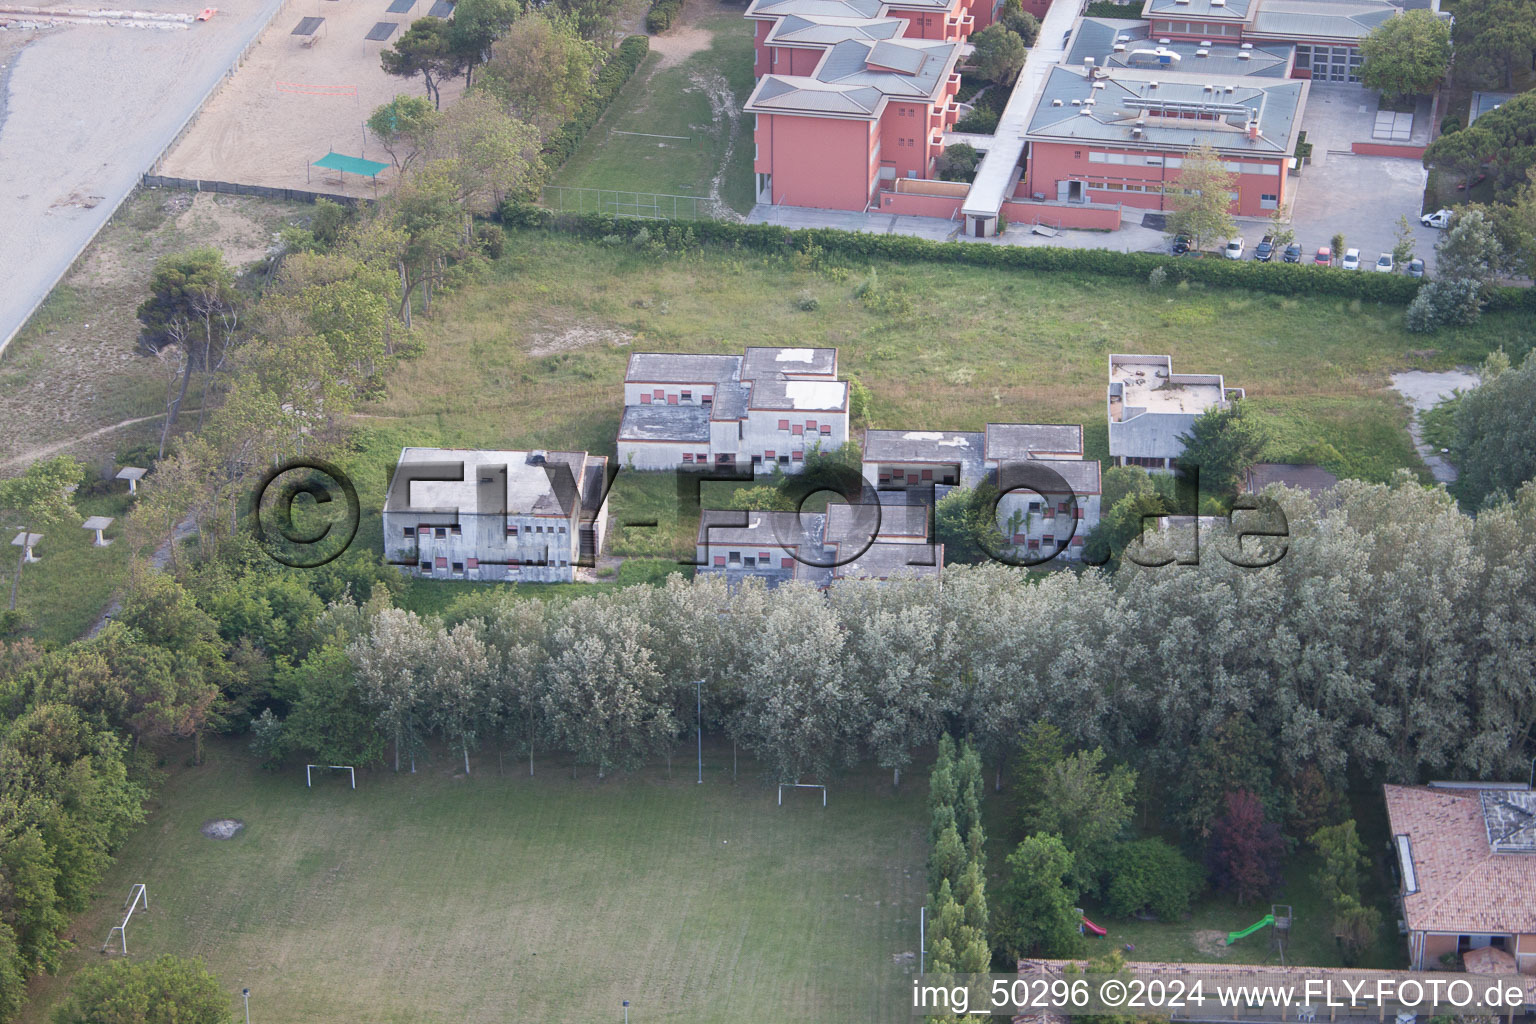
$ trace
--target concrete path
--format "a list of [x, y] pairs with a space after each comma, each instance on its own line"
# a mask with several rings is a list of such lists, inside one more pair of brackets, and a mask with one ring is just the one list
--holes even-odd
[[1403, 396], [1415, 414], [1410, 418], [1409, 431], [1416, 448], [1438, 482], [1453, 483], [1457, 478], [1457, 470], [1442, 455], [1424, 442], [1417, 415], [1419, 411], [1431, 408], [1443, 400], [1452, 396], [1456, 390], [1466, 391], [1479, 386], [1480, 380], [1476, 373], [1462, 369], [1441, 372], [1409, 371], [1396, 374], [1390, 378], [1393, 388]]
[[[100, 25], [63, 26], [40, 33], [4, 68], [5, 116], [0, 125], [0, 223], [5, 226], [0, 263], [0, 351], [8, 343], [179, 130], [200, 101], [285, 0], [219, 0], [219, 14], [184, 31], [158, 31]], [[171, 0], [135, 0], [135, 6], [155, 12], [184, 13], [189, 5]]]
[[793, 229], [830, 228], [867, 233], [908, 235], [938, 241], [962, 241], [974, 244], [992, 244], [1087, 249], [1106, 249], [1119, 252], [1166, 251], [1167, 237], [1165, 233], [1140, 226], [1141, 210], [1127, 211], [1125, 226], [1115, 233], [1065, 229], [1050, 238], [1033, 234], [1030, 225], [1010, 225], [1001, 235], [979, 239], [959, 235], [960, 221], [926, 217], [830, 210], [758, 204], [746, 217], [748, 223], [774, 224]]

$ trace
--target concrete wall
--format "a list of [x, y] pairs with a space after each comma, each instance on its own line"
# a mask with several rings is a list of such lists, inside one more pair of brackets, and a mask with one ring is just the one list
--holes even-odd
[[640, 470], [657, 470], [678, 468], [683, 465], [682, 456], [684, 452], [696, 453], [700, 450], [707, 450], [707, 445], [700, 443], [684, 443], [661, 441], [636, 441], [618, 440], [617, 445], [617, 460], [621, 470], [629, 468]]
[[928, 196], [881, 191], [878, 196], [881, 212], [893, 214], [940, 218], [948, 220], [957, 219], [958, 213], [964, 202], [964, 196], [956, 197]]
[[[1117, 203], [1143, 209], [1164, 210], [1163, 186], [1178, 179], [1181, 169], [1146, 163], [1147, 158], [1185, 157], [1184, 151], [1171, 151], [1120, 149], [1110, 144], [1032, 142], [1025, 177], [1025, 194], [1044, 194], [1050, 201], [1058, 198], [1058, 183], [1064, 181], [1111, 182], [1142, 187], [1143, 191], [1114, 190], [1090, 185], [1084, 193], [1090, 202]], [[1240, 173], [1236, 175], [1237, 200], [1231, 204], [1230, 211], [1234, 216], [1267, 217], [1273, 210], [1263, 208], [1261, 195], [1277, 195], [1277, 205], [1284, 205], [1286, 192], [1285, 157], [1277, 156], [1269, 159], [1248, 159], [1240, 162], [1267, 164], [1273, 168], [1274, 174]], [[1090, 152], [1124, 155], [1127, 163], [1117, 164], [1090, 161]], [[1228, 162], [1239, 162], [1228, 156]]]
[[[803, 467], [803, 454], [818, 443], [823, 450], [832, 450], [847, 442], [848, 434], [848, 417], [846, 412], [801, 410], [786, 411], [750, 409], [742, 425], [742, 438], [739, 454], [743, 460], [762, 455], [766, 468], [768, 451], [774, 452], [773, 458], [785, 472], [795, 472]], [[821, 425], [831, 425], [830, 433], [822, 434]], [[779, 457], [790, 456], [789, 464], [778, 462]], [[806, 426], [809, 420], [817, 423], [814, 431]], [[802, 453], [802, 460], [794, 459], [795, 452]], [[780, 424], [787, 421], [789, 429], [781, 429]], [[801, 427], [801, 434], [794, 433], [795, 426]]]
[[1394, 157], [1421, 161], [1426, 150], [1425, 146], [1398, 145], [1366, 142], [1351, 142], [1352, 153], [1356, 155], [1362, 155]]
[[1122, 208], [1117, 205], [1110, 207], [1099, 205], [1071, 204], [1048, 204], [1017, 200], [1003, 203], [1002, 212], [1010, 224], [1043, 224], [1053, 227], [1117, 231], [1122, 225]]
[[861, 211], [869, 204], [875, 185], [876, 123], [871, 121], [761, 113], [757, 118], [755, 172], [771, 175], [772, 204]]
[[[714, 397], [714, 384], [679, 384], [675, 383], [661, 384], [649, 382], [632, 382], [626, 381], [624, 399], [625, 405], [648, 404], [669, 404], [669, 400], [675, 398], [670, 404], [701, 404], [704, 397]], [[688, 391], [691, 396], [685, 401], [682, 397], [683, 391]], [[661, 396], [657, 398], [656, 392], [661, 392]]]
[[[396, 564], [415, 561], [418, 565], [399, 565], [404, 572], [437, 579], [514, 580], [529, 582], [571, 582], [580, 552], [577, 519], [546, 516], [510, 515], [505, 517], [468, 514], [450, 515], [406, 511], [383, 513], [385, 555]], [[506, 534], [510, 525], [518, 527], [516, 536]], [[471, 558], [492, 564], [470, 566]], [[405, 530], [414, 530], [419, 536], [406, 537]], [[523, 564], [516, 567], [505, 564], [515, 560]], [[423, 560], [429, 567], [424, 571], [418, 567]], [[547, 560], [549, 565], [527, 564]]]

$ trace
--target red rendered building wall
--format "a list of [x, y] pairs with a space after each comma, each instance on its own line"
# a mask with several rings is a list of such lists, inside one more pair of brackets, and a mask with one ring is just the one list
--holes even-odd
[[876, 174], [874, 122], [828, 118], [761, 114], [757, 116], [755, 172], [772, 175], [772, 203], [806, 207], [863, 211], [867, 207], [874, 190]]
[[[1164, 209], [1164, 198], [1161, 189], [1165, 183], [1177, 180], [1180, 171], [1144, 164], [1113, 164], [1093, 163], [1088, 160], [1089, 146], [1085, 144], [1033, 142], [1030, 147], [1026, 179], [1026, 195], [1043, 194], [1048, 201], [1058, 199], [1057, 181], [1119, 179], [1154, 186], [1156, 190], [1134, 192], [1087, 189], [1086, 198], [1095, 203], [1118, 203], [1144, 209]], [[1233, 216], [1266, 217], [1273, 211], [1261, 205], [1263, 194], [1277, 194], [1280, 205], [1284, 203], [1287, 183], [1284, 171], [1285, 157], [1265, 161], [1253, 160], [1245, 161], [1271, 163], [1276, 169], [1276, 175], [1238, 174], [1236, 187], [1239, 197], [1230, 208]], [[1134, 154], [1141, 157], [1163, 155], [1154, 152], [1139, 151]], [[1166, 156], [1182, 156], [1182, 153], [1170, 153]]]

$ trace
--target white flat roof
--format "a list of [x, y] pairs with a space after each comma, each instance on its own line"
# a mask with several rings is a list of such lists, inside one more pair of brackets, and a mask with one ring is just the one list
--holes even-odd
[[1149, 413], [1186, 413], [1199, 414], [1220, 403], [1224, 396], [1221, 378], [1216, 375], [1172, 375], [1168, 359], [1149, 357], [1140, 361], [1136, 356], [1111, 362], [1110, 382], [1123, 384], [1123, 402], [1126, 407], [1138, 408]]

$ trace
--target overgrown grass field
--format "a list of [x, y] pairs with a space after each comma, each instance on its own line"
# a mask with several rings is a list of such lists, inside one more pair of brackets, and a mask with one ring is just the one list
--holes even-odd
[[[754, 84], [752, 32], [754, 23], [742, 18], [740, 6], [705, 1], [689, 20], [653, 41], [653, 51], [552, 182], [560, 186], [701, 197], [699, 204], [683, 202], [676, 206], [677, 216], [711, 216], [707, 200], [718, 175], [718, 201], [738, 213], [746, 213], [752, 206], [752, 141], [749, 117], [739, 112]], [[583, 209], [580, 196], [566, 195], [563, 208]], [[596, 196], [586, 196], [584, 210], [594, 213]], [[659, 214], [673, 217], [673, 205], [669, 200]], [[646, 211], [605, 208], [604, 212], [633, 213]], [[555, 205], [555, 194], [545, 198]]]
[[[900, 995], [898, 954], [916, 952], [927, 848], [923, 784], [914, 782], [895, 795], [884, 772], [835, 784], [825, 809], [814, 790], [788, 794], [782, 807], [745, 757], [733, 783], [730, 746], [705, 745], [705, 784], [697, 785], [690, 749], [674, 765], [605, 780], [540, 757], [534, 779], [512, 753], [500, 775], [495, 751], [479, 751], [467, 778], [453, 756], [398, 776], [386, 770], [360, 772], [355, 793], [339, 773], [305, 788], [302, 765], [267, 773], [235, 742], [217, 742], [202, 767], [174, 771], [148, 821], [126, 844], [92, 908], [74, 924], [78, 943], [61, 978], [44, 978], [26, 1020], [41, 1023], [75, 968], [102, 960], [97, 951], [133, 882], [146, 882], [152, 905], [128, 926], [134, 960], [166, 953], [203, 956], [238, 1005], [240, 988], [250, 987], [252, 1020], [321, 1024], [538, 1021], [551, 1023], [621, 1020], [620, 1001], [629, 999], [633, 1022], [812, 1022], [897, 1019], [904, 1014], [881, 994]], [[238, 818], [246, 827], [228, 842], [208, 839], [198, 831], [205, 821]]]
[[1106, 358], [1110, 352], [1170, 353], [1176, 371], [1223, 373], [1229, 386], [1240, 386], [1273, 427], [1270, 460], [1318, 460], [1341, 475], [1381, 481], [1403, 466], [1429, 479], [1407, 436], [1408, 412], [1387, 381], [1394, 369], [1475, 364], [1494, 346], [1530, 347], [1532, 330], [1512, 313], [1489, 313], [1477, 326], [1427, 337], [1403, 331], [1401, 308], [1328, 298], [1286, 297], [1199, 287], [1154, 289], [1138, 281], [945, 265], [831, 262], [816, 255], [779, 257], [710, 248], [693, 257], [659, 257], [653, 249], [590, 242], [536, 232], [513, 232], [505, 255], [484, 281], [446, 300], [424, 330], [425, 354], [393, 370], [388, 397], [369, 408], [365, 423], [420, 442], [483, 447], [583, 448], [612, 455], [622, 404], [622, 382], [628, 355], [639, 350], [735, 352], [748, 345], [825, 345], [839, 348], [839, 371], [859, 378], [871, 391], [870, 422], [878, 428], [977, 429], [989, 421], [1082, 422], [1089, 457], [1107, 456]]

